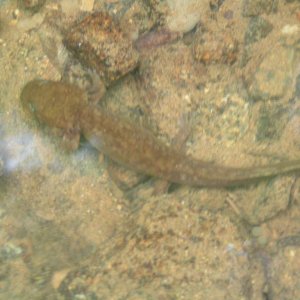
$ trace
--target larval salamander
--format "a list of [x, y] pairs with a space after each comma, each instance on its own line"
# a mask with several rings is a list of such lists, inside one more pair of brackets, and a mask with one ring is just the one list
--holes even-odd
[[170, 182], [196, 186], [220, 187], [242, 185], [256, 180], [294, 171], [300, 170], [300, 159], [260, 167], [238, 168], [225, 167], [195, 159], [161, 142], [151, 131], [129, 121], [118, 117], [97, 106], [88, 103], [87, 97], [83, 91], [74, 85], [58, 82], [42, 80], [35, 80], [26, 84], [21, 93], [21, 100], [26, 109], [35, 115], [39, 122], [61, 130], [64, 134], [64, 138], [72, 140], [72, 148], [76, 149], [79, 144], [80, 133], [96, 148], [112, 159], [138, 172], [161, 178]]

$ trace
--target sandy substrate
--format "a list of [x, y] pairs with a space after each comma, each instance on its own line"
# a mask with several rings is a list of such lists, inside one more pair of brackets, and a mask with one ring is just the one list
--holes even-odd
[[[116, 170], [123, 183], [111, 179], [109, 161], [84, 141], [78, 151], [67, 153], [61, 147], [59, 139], [23, 112], [19, 97], [23, 86], [34, 78], [61, 80], [60, 70], [51, 63], [41, 44], [39, 29], [46, 16], [60, 9], [56, 1], [50, 1], [34, 15], [17, 7], [17, 1], [0, 1], [0, 263], [0, 299], [262, 299], [300, 299], [300, 181], [295, 174], [281, 176], [241, 188], [227, 189], [194, 188], [186, 186], [171, 186], [168, 193], [153, 195], [157, 185], [155, 179], [147, 180], [120, 168]], [[267, 36], [247, 45], [244, 36], [249, 27], [249, 18], [242, 14], [242, 1], [235, 0], [224, 3], [217, 12], [206, 11], [201, 14], [201, 27], [152, 49], [148, 46], [140, 51], [139, 70], [128, 74], [108, 89], [102, 104], [114, 112], [136, 118], [139, 123], [152, 129], [166, 143], [171, 143], [173, 138], [193, 122], [192, 130], [184, 150], [196, 158], [228, 166], [243, 167], [272, 163], [287, 159], [299, 159], [300, 136], [299, 93], [299, 54], [300, 8], [297, 2], [279, 1], [277, 13], [261, 14], [273, 27]], [[95, 1], [94, 8], [119, 9], [118, 1]], [[218, 51], [233, 36], [239, 46], [232, 52]], [[122, 24], [126, 24], [137, 8], [131, 8], [121, 17], [116, 13]], [[71, 23], [81, 11], [79, 6], [79, 12], [75, 10], [62, 23]], [[144, 30], [156, 23], [150, 18], [148, 22], [136, 22]], [[136, 32], [129, 26], [124, 26], [133, 37]], [[204, 38], [203, 47], [194, 43]], [[68, 9], [67, 1], [63, 1], [65, 13]], [[136, 187], [125, 191], [119, 187]], [[203, 36], [202, 29], [212, 34]], [[277, 62], [280, 57], [283, 65]]]

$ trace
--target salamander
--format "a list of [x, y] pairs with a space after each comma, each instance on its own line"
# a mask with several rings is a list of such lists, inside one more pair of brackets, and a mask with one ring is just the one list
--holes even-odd
[[228, 167], [215, 165], [210, 162], [201, 161], [181, 152], [173, 147], [165, 144], [160, 140], [149, 130], [128, 120], [119, 117], [94, 104], [90, 104], [84, 91], [74, 85], [66, 83], [42, 80], [33, 80], [25, 85], [21, 93], [21, 101], [26, 110], [35, 115], [39, 122], [62, 131], [65, 140], [71, 140], [71, 148], [76, 149], [79, 144], [79, 137], [81, 133], [91, 145], [115, 161], [135, 171], [163, 179], [173, 183], [183, 184], [192, 186], [223, 187], [243, 185], [261, 179], [277, 175], [300, 170], [300, 159], [262, 166], [242, 168]]

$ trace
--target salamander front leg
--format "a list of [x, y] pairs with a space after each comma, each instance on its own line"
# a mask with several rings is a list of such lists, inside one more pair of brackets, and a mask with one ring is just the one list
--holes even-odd
[[79, 129], [75, 129], [77, 128], [73, 129], [69, 129], [65, 131], [64, 130], [62, 143], [65, 150], [66, 149], [68, 151], [73, 151], [77, 149], [78, 149], [80, 141], [80, 133]]

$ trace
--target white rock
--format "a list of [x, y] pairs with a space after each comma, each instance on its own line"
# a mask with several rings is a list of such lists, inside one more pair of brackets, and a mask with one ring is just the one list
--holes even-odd
[[294, 34], [299, 32], [300, 28], [298, 25], [299, 24], [296, 24], [292, 25], [285, 25], [282, 29], [281, 31], [282, 33], [287, 35], [288, 34]]
[[179, 32], [184, 33], [192, 30], [195, 26], [200, 20], [201, 16], [207, 10], [208, 6], [208, 0], [167, 0], [170, 10], [170, 12], [166, 20], [166, 24], [169, 29], [174, 32]]

